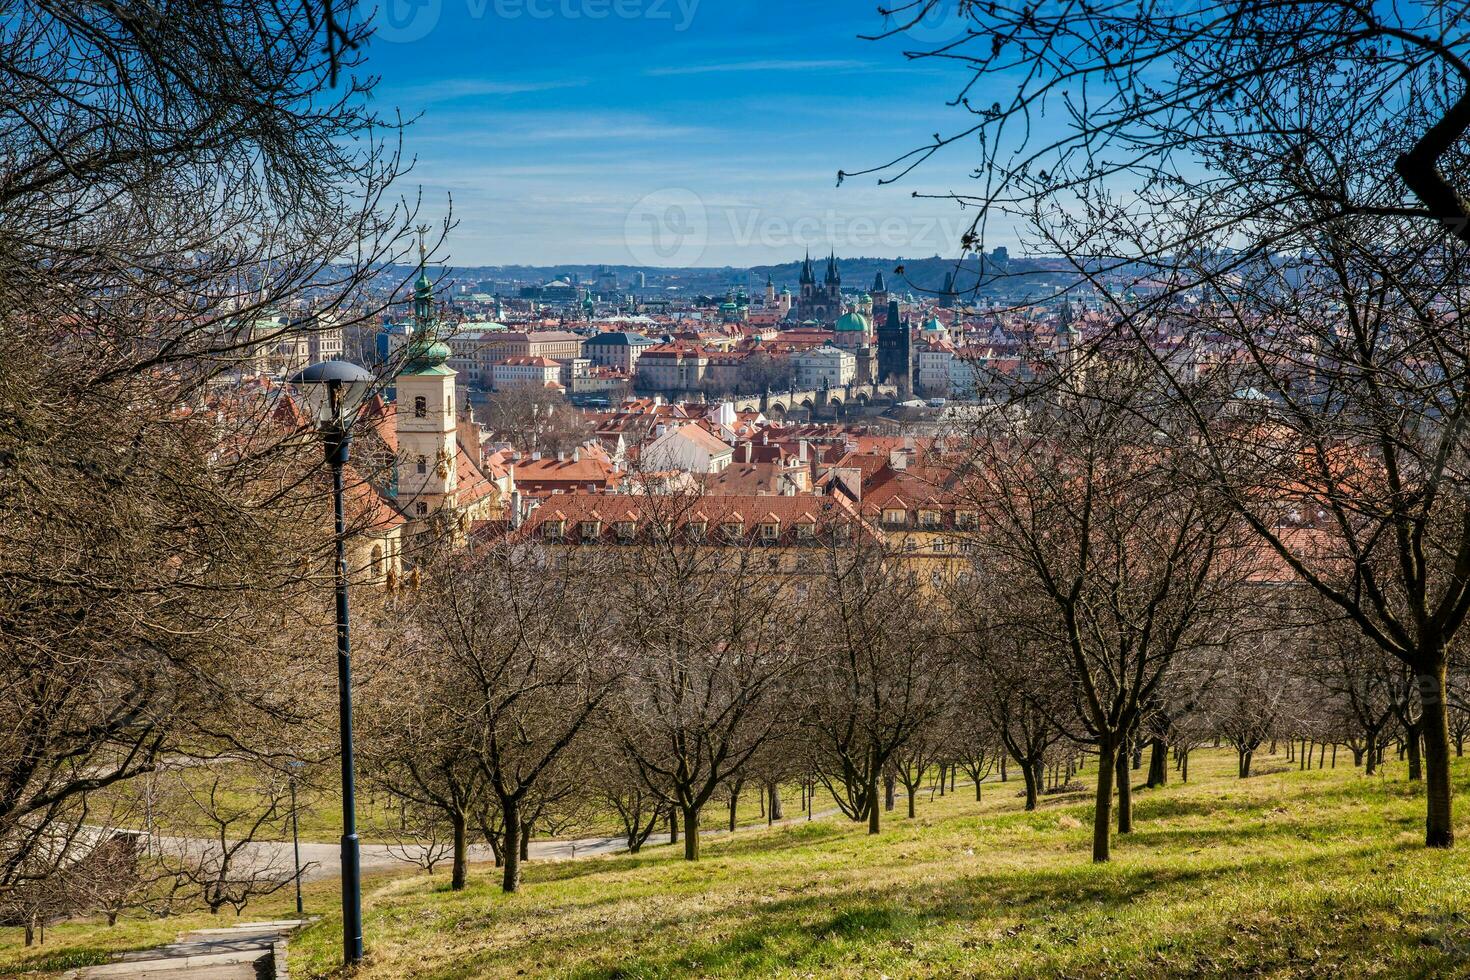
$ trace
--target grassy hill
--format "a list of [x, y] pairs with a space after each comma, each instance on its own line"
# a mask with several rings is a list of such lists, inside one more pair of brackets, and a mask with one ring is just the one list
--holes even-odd
[[[965, 791], [921, 804], [917, 820], [890, 819], [879, 838], [837, 819], [710, 840], [705, 861], [686, 865], [666, 845], [641, 856], [532, 867], [523, 894], [503, 897], [486, 871], [464, 893], [450, 894], [443, 878], [407, 877], [373, 883], [366, 898], [370, 961], [361, 976], [449, 978], [548, 974], [581, 977], [735, 976], [906, 976], [1470, 975], [1470, 863], [1463, 852], [1423, 851], [1421, 790], [1404, 782], [1402, 766], [1389, 765], [1386, 777], [1363, 777], [1340, 758], [1337, 770], [1301, 772], [1277, 759], [1262, 760], [1270, 772], [1241, 782], [1232, 776], [1233, 756], [1203, 753], [1191, 764], [1192, 783], [1137, 794], [1137, 832], [1117, 844], [1111, 866], [1090, 865], [1086, 793], [1054, 795], [1036, 813], [1022, 813], [1014, 784], [988, 787], [982, 805]], [[330, 976], [337, 953], [337, 922], [325, 919], [292, 947], [293, 976]], [[1457, 768], [1463, 810], [1470, 767]]]
[[[624, 977], [783, 976], [1406, 976], [1470, 975], [1470, 820], [1460, 819], [1460, 850], [1430, 853], [1422, 849], [1422, 788], [1405, 783], [1403, 764], [1389, 763], [1383, 776], [1364, 777], [1339, 753], [1338, 769], [1302, 772], [1279, 757], [1260, 759], [1263, 774], [1240, 782], [1230, 753], [1197, 753], [1191, 760], [1191, 783], [1136, 793], [1137, 832], [1115, 844], [1113, 864], [1091, 865], [1086, 790], [1049, 796], [1036, 813], [1023, 813], [1016, 783], [986, 785], [983, 804], [966, 787], [943, 799], [922, 795], [917, 820], [904, 820], [902, 802], [876, 839], [838, 818], [706, 839], [706, 860], [690, 866], [665, 844], [640, 855], [528, 866], [523, 893], [507, 897], [498, 892], [491, 868], [473, 867], [471, 888], [451, 894], [445, 875], [402, 874], [372, 878], [364, 885], [369, 961], [358, 975], [365, 978], [518, 976]], [[162, 923], [70, 923], [53, 928], [43, 950], [22, 951], [14, 929], [0, 940], [0, 971], [101, 961], [108, 950], [152, 944], [209, 919], [197, 915]], [[291, 968], [296, 978], [337, 976], [339, 922], [330, 914], [291, 945]], [[1470, 764], [1456, 760], [1460, 812], [1470, 816]], [[309, 911], [333, 907], [335, 882], [310, 887]], [[279, 896], [248, 910], [247, 918], [266, 918], [283, 911]]]

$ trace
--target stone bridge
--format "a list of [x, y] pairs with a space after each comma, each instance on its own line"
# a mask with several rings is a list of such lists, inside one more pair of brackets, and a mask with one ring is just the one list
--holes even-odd
[[763, 394], [733, 397], [729, 399], [738, 411], [758, 411], [769, 416], [779, 417], [794, 409], [814, 410], [824, 407], [851, 404], [865, 405], [874, 401], [891, 401], [897, 398], [897, 386], [890, 384], [851, 384], [835, 388], [779, 391], [769, 391]]

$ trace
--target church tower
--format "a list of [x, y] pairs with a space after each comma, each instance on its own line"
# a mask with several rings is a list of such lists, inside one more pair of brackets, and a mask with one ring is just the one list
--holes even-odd
[[888, 306], [889, 298], [885, 280], [881, 270], [876, 273], [871, 291], [872, 303], [875, 316], [885, 316]]
[[829, 254], [829, 259], [824, 284], [826, 289], [828, 309], [830, 313], [829, 322], [833, 321], [842, 313], [841, 282], [835, 258], [835, 252]]
[[432, 282], [427, 274], [424, 231], [420, 229], [420, 273], [414, 284], [414, 331], [406, 351], [407, 360], [396, 382], [397, 503], [417, 522], [446, 509], [454, 509], [457, 488], [456, 455], [457, 431], [454, 397], [456, 372], [445, 365], [452, 351], [437, 338], [439, 323], [434, 311]]
[[798, 307], [799, 315], [803, 315], [814, 306], [816, 299], [816, 288], [814, 271], [812, 265], [809, 252], [808, 252], [803, 263], [799, 279], [799, 298]]
[[908, 398], [912, 391], [912, 366], [910, 328], [901, 318], [898, 300], [890, 300], [886, 321], [878, 327], [878, 382], [885, 384], [894, 384], [898, 387], [900, 398]]
[[765, 285], [764, 304], [767, 309], [775, 308], [776, 304], [776, 291], [771, 274], [768, 271], [768, 277]]

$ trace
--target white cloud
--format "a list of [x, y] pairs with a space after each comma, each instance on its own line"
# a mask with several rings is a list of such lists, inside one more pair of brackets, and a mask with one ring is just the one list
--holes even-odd
[[869, 65], [864, 61], [845, 59], [829, 59], [825, 60], [758, 60], [715, 64], [670, 66], [648, 69], [644, 74], [652, 76], [672, 76], [698, 74], [761, 71], [785, 71], [846, 70], [869, 69]]

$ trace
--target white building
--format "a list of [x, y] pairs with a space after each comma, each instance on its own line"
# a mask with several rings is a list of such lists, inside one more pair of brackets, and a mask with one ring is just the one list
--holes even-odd
[[494, 365], [492, 373], [493, 385], [496, 390], [530, 387], [560, 387], [561, 364], [549, 358], [543, 357], [512, 356]]
[[791, 360], [795, 373], [795, 383], [799, 389], [838, 388], [850, 384], [856, 379], [857, 367], [856, 355], [851, 351], [828, 345], [792, 353]]
[[733, 447], [722, 441], [701, 425], [692, 422], [679, 425], [659, 425], [653, 440], [642, 449], [639, 459], [642, 469], [648, 473], [674, 470], [693, 473], [720, 473], [730, 465], [734, 452]]

